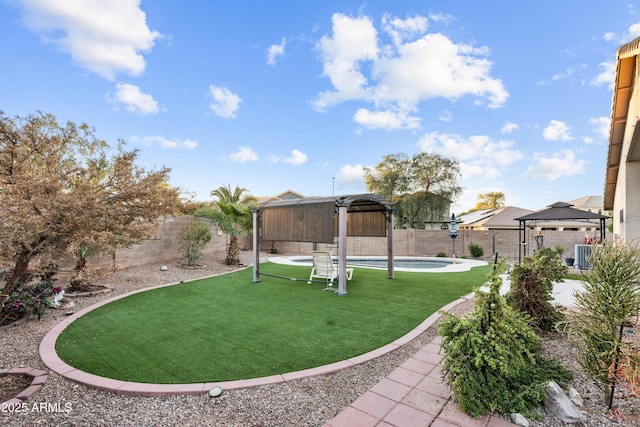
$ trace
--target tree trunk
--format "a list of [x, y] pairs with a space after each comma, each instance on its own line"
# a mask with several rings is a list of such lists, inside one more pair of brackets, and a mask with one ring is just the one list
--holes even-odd
[[231, 237], [229, 243], [227, 251], [226, 264], [229, 265], [238, 265], [240, 260], [239, 261], [239, 256], [238, 237]]
[[3, 291], [2, 292], [2, 302], [6, 301], [11, 293], [24, 274], [27, 270], [29, 266], [30, 258], [25, 256], [23, 256], [18, 258], [13, 269], [12, 275], [6, 283]]

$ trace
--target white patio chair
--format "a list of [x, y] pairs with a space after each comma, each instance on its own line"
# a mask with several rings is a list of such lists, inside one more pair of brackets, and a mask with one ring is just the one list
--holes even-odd
[[[333, 287], [334, 280], [338, 279], [338, 265], [334, 263], [331, 254], [325, 251], [317, 251], [313, 253], [313, 266], [308, 280], [308, 284], [312, 283], [313, 279], [316, 278], [325, 279], [328, 287], [323, 290], [331, 290], [336, 291], [337, 289]], [[351, 280], [353, 273], [353, 268], [347, 268], [346, 271], [347, 280]]]

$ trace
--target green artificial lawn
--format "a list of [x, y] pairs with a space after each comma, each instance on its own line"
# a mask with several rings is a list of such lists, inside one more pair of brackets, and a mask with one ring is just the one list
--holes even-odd
[[492, 266], [477, 267], [468, 272], [454, 273], [420, 273], [396, 272], [395, 280], [387, 280], [387, 271], [357, 268], [347, 286], [348, 295], [341, 297], [332, 292], [322, 291], [325, 285], [321, 283], [306, 284], [310, 268], [266, 263], [261, 265], [261, 273], [300, 278], [295, 281], [260, 275], [260, 283], [252, 283], [252, 269], [143, 292], [109, 303], [79, 318], [66, 328], [57, 340], [56, 349], [60, 357], [71, 366], [101, 376], [122, 380], [147, 383], [189, 383], [223, 381], [267, 376], [310, 368], [354, 357], [387, 344], [407, 333], [440, 308], [485, 282]]

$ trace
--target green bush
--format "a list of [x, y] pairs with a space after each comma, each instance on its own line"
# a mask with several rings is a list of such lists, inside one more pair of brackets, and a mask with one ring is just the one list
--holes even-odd
[[443, 339], [441, 345], [445, 354], [443, 365], [444, 375], [457, 397], [459, 407], [470, 416], [476, 417], [495, 412], [506, 414], [517, 412], [529, 415], [531, 409], [544, 401], [546, 385], [551, 379], [563, 385], [569, 377], [567, 371], [555, 361], [539, 357], [540, 342], [527, 318], [509, 306], [499, 292], [502, 282], [498, 274], [504, 266], [503, 260], [490, 276], [489, 292], [476, 291], [474, 310], [463, 319], [447, 312], [439, 327], [439, 332]]
[[447, 254], [443, 252], [439, 252], [436, 256], [436, 257], [440, 257], [444, 258], [447, 257]]
[[470, 243], [468, 247], [469, 250], [471, 255], [474, 259], [478, 259], [484, 255], [484, 251], [482, 247], [479, 245], [474, 243]]
[[532, 257], [525, 257], [520, 264], [515, 264], [510, 274], [511, 284], [510, 290], [506, 297], [506, 301], [510, 306], [532, 318], [534, 326], [546, 331], [550, 331], [554, 329], [557, 323], [564, 319], [564, 315], [553, 303], [553, 298], [552, 294], [554, 283], [563, 281], [568, 272], [568, 267], [562, 262], [562, 247], [552, 248], [542, 248], [536, 251]]
[[621, 242], [605, 242], [601, 247], [595, 247], [589, 260], [590, 268], [584, 276], [583, 291], [575, 295], [577, 310], [568, 324], [569, 336], [576, 345], [578, 361], [588, 375], [604, 390], [606, 398], [611, 398], [609, 388], [619, 380], [611, 369], [617, 359], [618, 366], [631, 373], [640, 369], [640, 362], [632, 346], [633, 342], [624, 339], [621, 332], [628, 320], [637, 316], [640, 305], [640, 251], [636, 244], [625, 244]]
[[184, 242], [181, 248], [181, 251], [186, 259], [185, 266], [193, 267], [198, 265], [198, 261], [202, 258], [204, 246], [210, 241], [212, 237], [207, 224], [198, 220], [195, 220], [188, 223], [185, 233], [183, 237]]

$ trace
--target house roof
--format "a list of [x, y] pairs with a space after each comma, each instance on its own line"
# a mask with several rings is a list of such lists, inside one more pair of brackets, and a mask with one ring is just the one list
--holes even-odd
[[[612, 211], [614, 202], [619, 168], [623, 155], [622, 151], [627, 125], [629, 106], [635, 78], [635, 72], [636, 58], [640, 52], [640, 36], [632, 41], [618, 48], [616, 55], [616, 66], [614, 87], [611, 111], [611, 120], [605, 178], [604, 198], [603, 209]], [[627, 157], [627, 161], [640, 160], [640, 144], [634, 142], [638, 139], [640, 126], [636, 126], [632, 138], [632, 144]]]
[[519, 224], [516, 218], [533, 212], [534, 211], [518, 207], [509, 206], [498, 208], [473, 212], [463, 217], [464, 221], [462, 226], [467, 228], [476, 227], [499, 228], [517, 228]]
[[578, 209], [590, 209], [588, 208], [602, 209], [603, 203], [603, 196], [585, 196], [580, 198], [569, 201], [568, 203], [572, 205]]

